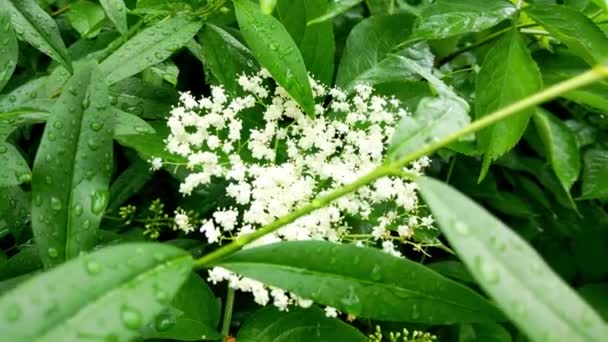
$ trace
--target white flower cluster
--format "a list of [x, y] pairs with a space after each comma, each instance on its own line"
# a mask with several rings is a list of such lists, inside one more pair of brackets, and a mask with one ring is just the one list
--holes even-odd
[[[188, 93], [182, 93], [179, 106], [172, 109], [168, 124], [170, 134], [165, 142], [167, 150], [188, 159], [187, 167], [192, 171], [180, 185], [180, 192], [187, 195], [219, 178], [229, 182], [225, 194], [235, 202], [232, 207], [218, 209], [199, 229], [209, 243], [221, 242], [222, 238], [231, 239], [251, 232], [307, 204], [315, 198], [356, 180], [381, 164], [396, 124], [401, 117], [408, 114], [400, 105], [398, 100], [375, 95], [372, 87], [364, 84], [356, 85], [352, 96], [338, 88], [328, 89], [311, 78], [310, 82], [317, 102], [315, 116], [307, 115], [285, 89], [275, 84], [265, 69], [254, 75], [241, 75], [238, 80], [243, 96], [229, 97], [221, 86], [212, 87], [210, 96], [197, 100]], [[305, 216], [248, 246], [252, 247], [284, 240], [323, 240], [382, 246], [386, 252], [401, 257], [398, 243], [410, 239], [418, 227], [430, 228], [433, 222], [431, 217], [420, 217], [416, 184], [398, 177], [386, 177]], [[253, 293], [256, 302], [266, 304], [271, 296], [276, 306], [285, 310], [290, 303], [309, 304], [306, 300], [216, 267], [209, 274], [209, 280], [215, 282], [227, 280], [233, 288]], [[403, 171], [420, 174], [430, 161], [424, 157]], [[188, 233], [193, 228], [180, 211], [176, 217], [176, 226]], [[361, 223], [373, 228], [365, 232], [360, 229]], [[157, 168], [162, 162], [153, 158], [153, 167]], [[336, 314], [330, 308], [328, 314]]]

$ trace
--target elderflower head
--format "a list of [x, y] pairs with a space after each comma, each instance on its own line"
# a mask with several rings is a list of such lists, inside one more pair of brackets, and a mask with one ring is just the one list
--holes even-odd
[[[227, 94], [222, 86], [212, 86], [210, 96], [197, 100], [188, 93], [181, 93], [179, 106], [173, 108], [167, 123], [170, 133], [165, 142], [167, 151], [187, 159], [186, 167], [190, 172], [180, 185], [180, 192], [185, 196], [218, 180], [226, 182], [225, 194], [232, 203], [229, 208], [217, 208], [202, 224], [199, 230], [203, 239], [210, 243], [220, 243], [254, 231], [307, 204], [315, 198], [354, 181], [382, 164], [395, 124], [408, 113], [400, 107], [397, 99], [376, 95], [373, 88], [366, 84], [357, 84], [351, 94], [339, 88], [328, 88], [310, 78], [310, 82], [316, 102], [314, 115], [306, 114], [285, 89], [275, 83], [268, 72], [264, 69], [253, 75], [240, 75], [237, 80], [241, 90], [238, 96]], [[376, 246], [390, 255], [401, 256], [401, 243], [412, 237], [418, 227], [429, 228], [434, 221], [420, 210], [415, 184], [399, 177], [387, 177], [378, 180], [315, 211], [250, 244], [247, 248], [281, 241], [300, 240], [318, 240]], [[214, 268], [209, 273], [210, 282], [228, 281], [230, 286], [241, 291], [252, 293], [256, 302], [265, 306], [270, 300], [282, 311], [292, 304], [309, 306], [312, 302], [220, 268]], [[424, 157], [403, 170], [409, 173], [421, 174], [430, 161]], [[176, 225], [186, 224], [183, 217], [176, 217]], [[334, 308], [328, 308], [328, 315], [338, 315]]]

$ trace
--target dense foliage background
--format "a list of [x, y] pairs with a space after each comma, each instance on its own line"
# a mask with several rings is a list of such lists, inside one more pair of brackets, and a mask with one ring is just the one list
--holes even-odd
[[[461, 0], [277, 0], [273, 1], [223, 0], [0, 0], [0, 335], [7, 341], [129, 340], [330, 341], [603, 341], [608, 335], [608, 149], [608, 72], [608, 2], [604, 0]], [[222, 85], [229, 95], [239, 95], [239, 75], [265, 67], [305, 112], [314, 117], [315, 109], [307, 72], [324, 84], [352, 92], [358, 83], [372, 84], [377, 93], [398, 99], [411, 114], [398, 123], [383, 166], [364, 185], [428, 154], [433, 159], [424, 176], [416, 179], [424, 209], [432, 214], [439, 229], [420, 229], [396, 248], [405, 258], [394, 257], [378, 249], [323, 241], [285, 242], [239, 251], [254, 238], [210, 243], [199, 234], [176, 230], [176, 212], [184, 212], [198, 225], [218, 209], [231, 204], [221, 178], [183, 197], [178, 189], [188, 174], [184, 158], [166, 151], [167, 119], [183, 92], [208, 96], [213, 85]], [[219, 266], [315, 301], [307, 310], [293, 305], [287, 312], [257, 305], [249, 295], [208, 281], [206, 267]], [[293, 220], [327, 203], [329, 198], [295, 213]], [[335, 307], [343, 314], [331, 319], [319, 306]], [[148, 164], [161, 157], [163, 168], [155, 173]], [[369, 237], [373, 228], [361, 223], [358, 232]], [[266, 233], [287, 223], [268, 224]]]

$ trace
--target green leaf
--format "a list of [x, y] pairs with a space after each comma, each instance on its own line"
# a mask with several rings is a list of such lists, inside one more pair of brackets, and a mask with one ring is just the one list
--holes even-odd
[[496, 25], [511, 16], [516, 12], [516, 8], [508, 1], [504, 0], [487, 0], [483, 1], [473, 0], [462, 0], [458, 1], [446, 0], [437, 0], [432, 4], [424, 8], [417, 20], [414, 32], [415, 37], [426, 39], [439, 39], [471, 32], [478, 32], [489, 28]]
[[165, 61], [149, 67], [143, 71], [142, 78], [145, 82], [146, 81], [151, 84], [158, 86], [162, 86], [163, 82], [165, 81], [175, 87], [177, 86], [179, 74], [180, 71], [176, 64], [169, 60]]
[[263, 14], [257, 5], [248, 0], [234, 0], [236, 15], [242, 35], [259, 63], [267, 69], [273, 77], [294, 99], [302, 108], [304, 112], [314, 116], [314, 101], [304, 60], [298, 49], [296, 43], [292, 40], [287, 31], [280, 22], [271, 16]]
[[0, 279], [4, 280], [15, 277], [20, 276], [33, 272], [42, 268], [42, 264], [38, 250], [35, 246], [26, 246], [13, 256], [0, 267]]
[[348, 88], [364, 74], [384, 63], [391, 63], [385, 61], [392, 57], [393, 48], [407, 39], [411, 32], [414, 19], [413, 15], [405, 14], [400, 14], [391, 16], [382, 16], [372, 17], [364, 20], [354, 27], [347, 39], [345, 48], [339, 65], [336, 82], [337, 85], [344, 88]]
[[150, 331], [145, 331], [143, 335], [147, 338], [158, 338], [184, 341], [217, 340], [221, 338], [221, 334], [216, 330], [219, 323], [221, 310], [221, 304], [207, 284], [197, 275], [193, 273], [179, 290], [167, 310], [156, 317]]
[[608, 198], [608, 151], [603, 149], [590, 149], [584, 153], [584, 168], [582, 178], [582, 193], [580, 199], [603, 199]]
[[121, 135], [116, 137], [116, 140], [122, 145], [134, 149], [142, 159], [147, 160], [155, 157], [159, 157], [167, 161], [178, 164], [183, 164], [187, 163], [187, 159], [183, 157], [170, 153], [166, 150], [164, 140], [169, 136], [169, 130], [165, 121], [153, 121], [148, 123], [156, 132], [155, 134], [137, 135]]
[[26, 41], [39, 50], [61, 64], [71, 72], [72, 70], [71, 61], [66, 47], [62, 39], [56, 23], [38, 4], [36, 0], [0, 0], [0, 8], [6, 9], [10, 13], [14, 29], [19, 38]]
[[271, 15], [277, 5], [277, 0], [259, 0], [262, 13], [266, 15]]
[[105, 19], [104, 11], [100, 5], [86, 0], [80, 0], [70, 5], [70, 9], [68, 13], [68, 17], [74, 29], [79, 32], [82, 37], [88, 38], [92, 38], [96, 36], [102, 28], [102, 23]]
[[184, 16], [179, 16], [161, 21], [150, 27], [143, 30], [126, 42], [111, 55], [101, 63], [100, 68], [102, 72], [106, 76], [108, 84], [113, 84], [128, 77], [132, 76], [140, 72], [149, 67], [165, 60], [191, 40], [202, 27], [202, 22], [197, 19], [191, 18]]
[[0, 169], [0, 188], [15, 186], [24, 183], [29, 183], [32, 177], [31, 171], [26, 161], [18, 150], [13, 145], [6, 142], [0, 142], [0, 165], [3, 165]]
[[[539, 65], [543, 75], [543, 81], [546, 86], [558, 83], [587, 71], [589, 67], [583, 60], [576, 56], [566, 53], [559, 52], [551, 54], [547, 53], [540, 53], [535, 55], [536, 61], [542, 61]], [[599, 109], [604, 112], [608, 112], [608, 82], [604, 81], [597, 81], [592, 84], [578, 89], [569, 91], [562, 94], [560, 96], [571, 101], [584, 105]]]
[[599, 283], [597, 284], [587, 284], [581, 287], [577, 290], [581, 296], [601, 314], [604, 320], [608, 320], [608, 283]]
[[147, 123], [146, 121], [139, 117], [129, 113], [127, 113], [117, 109], [113, 109], [115, 115], [115, 119], [113, 135], [117, 139], [127, 136], [138, 135], [154, 134], [155, 132], [154, 128]]
[[245, 322], [237, 334], [236, 337], [239, 342], [259, 342], [263, 341], [284, 342], [331, 341], [368, 342], [367, 337], [351, 326], [335, 318], [328, 318], [320, 308], [314, 306], [308, 309], [296, 308], [291, 308], [286, 312], [279, 311], [275, 308], [271, 307], [261, 309], [252, 314]]
[[31, 239], [31, 230], [29, 225], [30, 221], [31, 201], [31, 197], [30, 192], [26, 192], [20, 186], [10, 187], [0, 188], [0, 231], [8, 230], [16, 241], [17, 243], [25, 242]]
[[404, 67], [418, 74], [427, 80], [435, 89], [439, 96], [423, 98], [419, 103], [415, 114], [403, 117], [397, 127], [388, 148], [388, 158], [393, 160], [398, 159], [424, 146], [452, 133], [464, 127], [470, 123], [470, 117], [468, 113], [470, 108], [467, 102], [460, 97], [442, 81], [433, 75], [428, 66], [417, 63], [409, 59], [401, 57]]
[[201, 46], [201, 54], [203, 58], [204, 67], [208, 69], [217, 80], [232, 94], [237, 94], [242, 90], [238, 83], [238, 75], [245, 73], [250, 74], [255, 73], [257, 64], [251, 51], [238, 40], [221, 28], [207, 22], [199, 34], [200, 41], [204, 42]]
[[187, 253], [174, 247], [157, 244], [126, 244], [106, 248], [78, 258], [28, 280], [0, 298], [0, 310], [4, 315], [4, 319], [0, 321], [0, 330], [7, 341], [72, 341], [101, 338], [114, 341], [125, 341], [132, 340], [140, 335], [139, 329], [157, 315], [169, 302], [189, 275], [192, 267], [192, 257]]
[[602, 8], [606, 11], [608, 11], [608, 0], [592, 0], [596, 5]]
[[18, 45], [14, 30], [13, 29], [9, 15], [6, 11], [2, 10], [0, 12], [0, 37], [2, 37], [0, 44], [0, 91], [3, 89], [12, 76], [18, 61]]
[[580, 57], [584, 59], [589, 65], [594, 65], [605, 62], [608, 57], [608, 38], [604, 32], [590, 19], [579, 12], [564, 6], [554, 5], [543, 5], [541, 6], [533, 6], [525, 8], [525, 12], [554, 36]]
[[501, 315], [492, 304], [471, 290], [415, 262], [391, 256], [377, 249], [319, 241], [282, 242], [241, 251], [223, 260], [217, 265], [267, 284], [291, 291], [304, 298], [309, 298], [320, 304], [329, 305], [359, 317], [391, 321], [405, 321], [435, 324], [448, 324], [458, 322], [491, 322], [503, 319]]
[[486, 342], [512, 342], [512, 338], [508, 330], [501, 325], [494, 323], [488, 323], [486, 324], [472, 324], [471, 326], [473, 330], [473, 336], [470, 338], [465, 338], [460, 340], [459, 342], [477, 342], [481, 341]]
[[112, 100], [112, 104], [123, 111], [140, 116], [145, 119], [158, 119], [167, 117], [169, 115], [171, 108], [179, 99], [179, 94], [174, 88], [166, 84], [159, 86], [153, 85], [145, 82], [139, 78], [132, 77], [123, 80], [111, 86], [109, 90]]
[[139, 158], [135, 158], [136, 160], [124, 171], [115, 179], [110, 188], [110, 198], [107, 210], [109, 212], [117, 212], [120, 207], [124, 203], [134, 195], [138, 193], [151, 178], [150, 165], [145, 161]]
[[306, 26], [306, 20], [313, 18], [322, 13], [328, 6], [328, 0], [279, 0], [277, 8], [277, 15], [299, 48], [308, 71], [315, 79], [325, 85], [331, 85], [333, 80], [334, 66], [335, 45], [332, 22], [328, 22], [310, 26]]
[[546, 110], [538, 109], [534, 114], [533, 118], [539, 135], [545, 146], [547, 152], [547, 156], [557, 176], [565, 191], [569, 192], [572, 186], [577, 179], [580, 173], [581, 165], [580, 156], [575, 135], [562, 121]]
[[76, 256], [94, 246], [96, 241], [96, 231], [108, 201], [110, 176], [113, 162], [112, 149], [113, 119], [108, 113], [109, 99], [107, 87], [96, 65], [92, 64], [81, 69], [70, 79], [58, 101], [51, 110], [34, 163], [32, 182], [32, 193], [34, 205], [32, 209], [32, 228], [43, 262], [47, 267], [56, 265]]
[[536, 252], [523, 239], [480, 206], [449, 186], [431, 178], [421, 177], [416, 182], [422, 195], [438, 222], [441, 230], [479, 284], [500, 306], [507, 316], [534, 341], [562, 340], [567, 341], [601, 341], [608, 333], [608, 327], [594, 311], [565, 283], [551, 269]]
[[[531, 57], [524, 41], [517, 31], [513, 30], [496, 42], [485, 58], [476, 81], [476, 93], [475, 110], [477, 120], [497, 110], [507, 106], [539, 91], [542, 87], [542, 81], [539, 69]], [[507, 152], [517, 144], [525, 131], [534, 109], [530, 108], [522, 111], [487, 128], [478, 132], [477, 139], [480, 150], [484, 152], [484, 158], [482, 170], [480, 176], [480, 180], [484, 178], [492, 161]]]
[[474, 279], [472, 278], [470, 273], [462, 263], [458, 261], [450, 260], [435, 262], [425, 265], [428, 267], [442, 274], [443, 275], [461, 282], [470, 283], [475, 283]]
[[325, 10], [323, 14], [318, 16], [307, 23], [307, 25], [313, 25], [324, 22], [333, 18], [347, 11], [351, 8], [361, 3], [364, 0], [335, 0], [330, 3], [329, 7]]
[[126, 35], [128, 30], [127, 17], [127, 8], [123, 0], [100, 0], [100, 3], [107, 16], [110, 20], [115, 26], [122, 35]]

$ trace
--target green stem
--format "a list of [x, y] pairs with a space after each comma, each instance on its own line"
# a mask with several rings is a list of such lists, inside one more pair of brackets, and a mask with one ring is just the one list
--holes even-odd
[[254, 232], [240, 237], [228, 244], [196, 260], [194, 264], [194, 268], [202, 268], [210, 266], [219, 260], [239, 250], [250, 243], [266, 235], [276, 231], [282, 227], [312, 212], [325, 206], [335, 200], [373, 182], [382, 177], [396, 174], [406, 165], [422, 157], [430, 154], [468, 135], [476, 132], [508, 117], [516, 114], [527, 108], [535, 106], [554, 98], [566, 92], [585, 86], [608, 76], [608, 66], [600, 65], [582, 74], [570, 79], [556, 84], [542, 91], [492, 113], [441, 139], [426, 145], [416, 151], [382, 165], [352, 183], [348, 184], [314, 200], [307, 205], [262, 227]]
[[222, 325], [221, 332], [222, 337], [225, 338], [229, 335], [230, 325], [231, 324], [233, 308], [234, 304], [235, 290], [227, 284], [227, 294]]
[[[469, 51], [486, 44], [498, 37], [513, 29], [513, 27], [508, 27], [497, 31], [470, 45], [466, 46], [451, 53], [437, 62], [438, 65], [442, 65], [450, 61], [461, 54], [465, 52]], [[540, 26], [537, 24], [520, 24], [515, 27], [518, 29], [522, 29], [531, 27]]]

